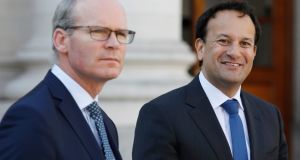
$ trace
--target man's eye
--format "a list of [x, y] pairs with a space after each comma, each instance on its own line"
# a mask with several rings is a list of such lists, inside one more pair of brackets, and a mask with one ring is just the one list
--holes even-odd
[[127, 37], [128, 35], [128, 33], [126, 32], [119, 31], [117, 32], [118, 36], [124, 37]]
[[223, 46], [227, 46], [230, 45], [230, 41], [226, 39], [220, 39], [216, 41], [218, 42], [217, 43]]
[[242, 48], [248, 48], [252, 47], [252, 44], [249, 42], [241, 42], [240, 45]]

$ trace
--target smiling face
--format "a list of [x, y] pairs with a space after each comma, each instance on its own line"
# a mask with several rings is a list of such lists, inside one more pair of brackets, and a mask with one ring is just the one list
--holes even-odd
[[255, 27], [249, 16], [245, 15], [243, 17], [240, 12], [229, 10], [224, 10], [216, 13], [215, 17], [209, 20], [207, 27], [207, 33], [205, 41], [198, 39], [195, 44], [199, 61], [200, 60], [204, 60], [201, 69], [203, 73], [207, 80], [229, 97], [233, 96], [239, 87], [249, 74], [251, 70], [253, 65], [253, 61], [256, 54], [256, 46], [254, 45], [255, 33]]
[[[118, 41], [114, 32], [112, 32], [108, 40], [100, 41], [93, 40], [90, 35], [88, 28], [73, 29], [71, 34], [59, 28], [54, 32], [53, 40], [58, 51], [59, 66], [78, 83], [89, 92], [93, 96], [99, 92], [106, 81], [116, 78], [121, 72], [124, 62], [126, 48], [125, 44], [120, 44]], [[115, 0], [85, 0], [83, 1], [78, 1], [73, 11], [73, 17], [75, 20], [75, 26], [99, 26], [108, 28], [112, 30], [118, 30], [127, 29], [127, 24], [124, 11], [120, 4]]]

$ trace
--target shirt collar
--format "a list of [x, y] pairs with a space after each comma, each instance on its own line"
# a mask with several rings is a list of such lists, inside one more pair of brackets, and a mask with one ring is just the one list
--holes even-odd
[[54, 65], [51, 70], [51, 71], [64, 85], [70, 93], [81, 110], [83, 109], [94, 101], [98, 102], [98, 95], [94, 98], [92, 98], [88, 92], [84, 89], [74, 80], [58, 66], [56, 65]]
[[242, 103], [240, 95], [241, 91], [241, 86], [236, 93], [233, 97], [229, 97], [227, 96], [221, 91], [208, 81], [202, 72], [200, 72], [199, 77], [200, 82], [202, 87], [208, 98], [210, 102], [210, 103], [214, 109], [221, 106], [224, 102], [230, 99], [236, 99], [239, 103], [242, 109], [244, 109]]

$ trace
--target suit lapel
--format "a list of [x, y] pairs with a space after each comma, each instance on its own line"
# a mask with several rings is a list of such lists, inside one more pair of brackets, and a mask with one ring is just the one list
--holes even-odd
[[121, 153], [120, 155], [118, 144], [118, 137], [117, 133], [116, 128], [113, 123], [104, 111], [103, 110], [103, 114], [105, 126], [107, 133], [111, 148], [112, 149], [116, 159], [121, 160], [122, 160]]
[[199, 81], [198, 76], [196, 76], [192, 82], [187, 86], [186, 102], [191, 106], [189, 110], [189, 112], [190, 116], [206, 138], [208, 142], [215, 152], [218, 159], [223, 160], [231, 160], [232, 158], [230, 148], [227, 141], [225, 136], [216, 116], [210, 103]]
[[101, 159], [105, 159], [103, 154], [94, 137], [79, 108], [74, 100], [70, 94], [61, 82], [50, 72], [48, 72], [48, 73], [44, 80], [47, 85], [48, 85], [50, 90], [51, 90], [53, 96], [61, 102], [56, 105], [61, 112], [69, 123], [85, 148], [90, 155], [91, 159], [95, 160], [99, 160], [99, 155]]
[[263, 135], [262, 130], [263, 129], [261, 125], [262, 124], [261, 119], [259, 112], [259, 107], [255, 102], [250, 100], [248, 97], [247, 93], [243, 92], [241, 94], [243, 105], [245, 109], [245, 115], [247, 123], [248, 129], [249, 139], [250, 143], [251, 157], [252, 160], [259, 160], [264, 158], [259, 156], [264, 154], [260, 153], [263, 151], [263, 145], [264, 139]]

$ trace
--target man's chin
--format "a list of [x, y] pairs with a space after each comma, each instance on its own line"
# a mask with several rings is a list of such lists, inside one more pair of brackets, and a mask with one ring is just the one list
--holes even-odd
[[114, 72], [107, 74], [105, 77], [105, 79], [110, 80], [116, 79], [118, 76], [119, 78], [120, 72]]

